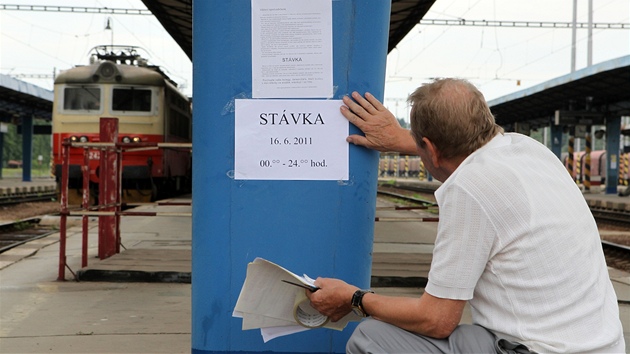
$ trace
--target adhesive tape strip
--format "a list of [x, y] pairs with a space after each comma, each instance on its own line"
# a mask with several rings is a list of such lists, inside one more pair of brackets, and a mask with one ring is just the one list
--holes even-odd
[[318, 328], [323, 326], [328, 322], [329, 318], [321, 314], [311, 306], [309, 299], [305, 295], [304, 291], [298, 291], [295, 301], [294, 306], [293, 312], [296, 322], [302, 326], [309, 328]]

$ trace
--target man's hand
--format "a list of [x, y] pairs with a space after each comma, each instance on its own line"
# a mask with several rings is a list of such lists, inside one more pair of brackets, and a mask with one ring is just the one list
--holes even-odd
[[[363, 305], [372, 317], [412, 332], [436, 338], [445, 338], [449, 336], [461, 320], [466, 301], [447, 299], [435, 297], [425, 292], [420, 298], [412, 297], [394, 297], [375, 294], [367, 294], [363, 299]], [[333, 323], [352, 311], [352, 296], [358, 288], [339, 279], [327, 278], [317, 278], [314, 284], [320, 288], [314, 292], [306, 291], [306, 295], [310, 300], [313, 307], [322, 314], [328, 316]]]
[[383, 106], [379, 100], [369, 93], [365, 93], [365, 98], [361, 96], [358, 92], [352, 92], [352, 99], [345, 95], [342, 100], [346, 106], [341, 106], [341, 112], [349, 121], [360, 129], [366, 136], [352, 135], [347, 138], [347, 142], [384, 152], [393, 151], [413, 155], [417, 153], [415, 142], [409, 131], [401, 127], [396, 118], [392, 113]]
[[306, 293], [311, 302], [311, 305], [320, 313], [329, 317], [331, 321], [335, 322], [339, 320], [352, 310], [351, 302], [353, 294], [359, 288], [348, 284], [341, 280], [329, 278], [317, 278], [314, 284], [320, 288], [314, 292], [307, 291]]

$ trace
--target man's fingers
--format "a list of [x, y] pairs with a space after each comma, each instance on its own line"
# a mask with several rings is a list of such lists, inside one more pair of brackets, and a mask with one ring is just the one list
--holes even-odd
[[368, 112], [362, 107], [349, 97], [344, 95], [343, 100], [344, 103], [350, 111], [355, 114], [358, 118], [363, 119], [368, 115]]
[[352, 93], [352, 97], [363, 109], [371, 114], [374, 114], [378, 112], [378, 111], [371, 102], [367, 100], [357, 92], [356, 91]]
[[366, 92], [365, 95], [365, 97], [375, 109], [379, 111], [383, 111], [387, 109], [386, 108], [378, 99], [368, 92]]
[[356, 125], [360, 130], [363, 124], [363, 119], [350, 109], [347, 107], [343, 106], [342, 105], [340, 109], [343, 116], [347, 118], [349, 122], [355, 125]]
[[367, 147], [368, 143], [369, 145], [369, 140], [365, 137], [361, 135], [351, 135], [346, 138], [346, 141], [355, 145], [363, 146]]

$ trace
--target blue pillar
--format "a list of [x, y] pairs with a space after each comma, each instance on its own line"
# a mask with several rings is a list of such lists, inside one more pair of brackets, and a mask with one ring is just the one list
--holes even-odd
[[561, 161], [562, 141], [562, 126], [551, 124], [550, 128], [551, 134], [551, 150]]
[[606, 194], [617, 194], [618, 180], [618, 175], [621, 161], [620, 156], [621, 117], [608, 117], [606, 120], [606, 148], [607, 170], [605, 187], [606, 185]]
[[26, 115], [21, 118], [22, 124], [22, 166], [23, 170], [22, 175], [23, 175], [22, 180], [27, 182], [31, 182], [32, 155], [33, 128], [33, 117], [30, 115]]
[[[251, 0], [195, 1], [193, 7], [194, 61], [194, 89], [193, 176], [192, 353], [266, 352], [305, 353], [342, 353], [355, 324], [342, 331], [316, 329], [275, 339], [263, 344], [259, 330], [241, 331], [242, 320], [231, 316], [245, 276], [247, 264], [260, 256], [300, 274], [340, 278], [363, 288], [369, 288], [378, 166], [378, 152], [350, 145], [349, 181], [307, 181], [233, 180], [234, 158], [234, 99], [252, 98], [251, 39]], [[390, 6], [390, 1], [333, 0], [333, 71], [334, 99], [339, 99], [355, 90], [361, 92], [369, 91], [379, 98], [383, 98]], [[351, 125], [350, 133], [357, 133], [357, 129]]]

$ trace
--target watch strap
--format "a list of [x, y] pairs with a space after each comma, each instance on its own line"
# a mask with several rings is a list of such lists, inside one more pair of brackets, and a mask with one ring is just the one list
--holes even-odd
[[353, 294], [351, 302], [352, 303], [352, 307], [355, 308], [359, 309], [362, 314], [363, 314], [365, 318], [370, 316], [365, 310], [362, 303], [363, 298], [366, 293], [375, 293], [372, 291], [359, 289]]

